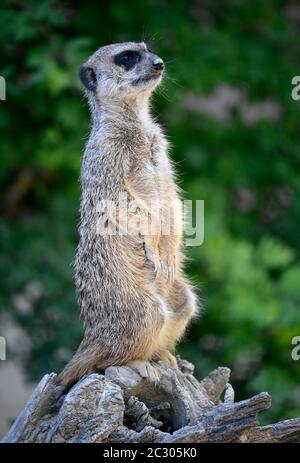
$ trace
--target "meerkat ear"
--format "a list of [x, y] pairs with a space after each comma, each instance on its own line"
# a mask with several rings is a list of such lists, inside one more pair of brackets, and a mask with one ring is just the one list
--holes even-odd
[[97, 84], [97, 79], [96, 74], [93, 68], [82, 65], [79, 69], [79, 77], [83, 85], [89, 90], [94, 92], [96, 90]]

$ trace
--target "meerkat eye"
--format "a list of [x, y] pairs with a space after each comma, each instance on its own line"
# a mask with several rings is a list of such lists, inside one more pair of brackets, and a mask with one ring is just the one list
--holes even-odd
[[139, 52], [131, 50], [127, 50], [120, 53], [114, 57], [114, 61], [116, 65], [121, 66], [123, 66], [127, 71], [131, 69], [141, 60], [141, 56]]

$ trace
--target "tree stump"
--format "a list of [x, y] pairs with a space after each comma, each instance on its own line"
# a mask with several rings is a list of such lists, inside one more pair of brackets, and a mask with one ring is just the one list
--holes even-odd
[[156, 365], [161, 380], [155, 384], [144, 378], [134, 369], [127, 366], [107, 368], [103, 374], [92, 374], [84, 378], [66, 393], [54, 381], [56, 374], [52, 373], [44, 376], [33, 392], [25, 407], [7, 434], [2, 440], [3, 443], [30, 442], [45, 443], [161, 443], [250, 442], [300, 442], [300, 418], [287, 420], [267, 426], [260, 427], [257, 420], [258, 413], [272, 406], [269, 393], [263, 392], [247, 400], [234, 403], [234, 391], [229, 383], [230, 369], [220, 366], [200, 382], [193, 376], [193, 364], [178, 358], [179, 369], [170, 368], [160, 362]]

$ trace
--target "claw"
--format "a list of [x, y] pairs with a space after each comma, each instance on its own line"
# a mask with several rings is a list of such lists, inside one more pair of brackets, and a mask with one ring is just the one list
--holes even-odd
[[173, 266], [169, 266], [169, 280], [172, 282], [174, 282], [175, 276], [175, 265], [171, 265]]
[[174, 282], [175, 278], [176, 267], [175, 263], [171, 263], [170, 265], [170, 259], [168, 259], [166, 263], [165, 261], [162, 265], [163, 269], [163, 273], [166, 279], [171, 282]]
[[154, 269], [155, 273], [155, 279], [156, 279], [160, 276], [161, 270], [161, 265], [157, 265], [157, 267], [156, 265]]

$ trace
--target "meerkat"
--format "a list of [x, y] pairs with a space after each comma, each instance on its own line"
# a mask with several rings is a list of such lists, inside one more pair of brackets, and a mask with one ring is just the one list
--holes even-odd
[[[150, 114], [150, 96], [162, 80], [165, 65], [160, 57], [149, 51], [145, 43], [129, 42], [104, 46], [96, 51], [80, 68], [79, 74], [90, 108], [92, 123], [82, 162], [81, 175], [82, 194], [80, 210], [79, 243], [75, 261], [75, 282], [78, 302], [85, 327], [84, 337], [75, 355], [58, 376], [58, 382], [68, 388], [90, 372], [100, 372], [113, 365], [129, 365], [138, 370], [141, 375], [155, 381], [159, 380], [154, 362], [162, 361], [176, 369], [177, 362], [173, 352], [176, 344], [183, 335], [189, 320], [198, 313], [197, 297], [183, 270], [184, 256], [182, 249], [182, 208], [179, 188], [176, 183], [174, 168], [168, 154], [168, 143], [160, 127]], [[99, 227], [111, 231], [111, 225], [121, 229], [122, 210], [120, 195], [127, 197], [128, 233], [99, 233]], [[108, 203], [116, 205], [117, 214], [115, 220], [110, 214]], [[149, 234], [143, 228], [146, 222], [152, 226]], [[166, 224], [171, 224], [166, 234], [163, 229]]]

